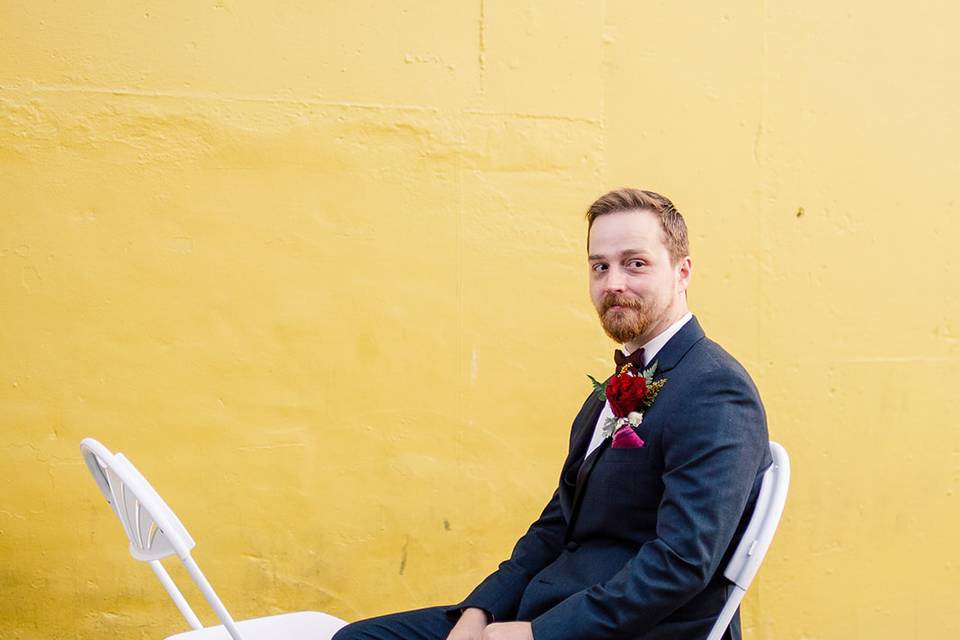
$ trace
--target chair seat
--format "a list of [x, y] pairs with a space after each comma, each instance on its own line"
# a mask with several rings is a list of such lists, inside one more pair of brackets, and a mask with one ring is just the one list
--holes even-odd
[[[346, 622], [333, 616], [318, 612], [304, 611], [257, 618], [237, 622], [237, 626], [245, 640], [329, 640]], [[221, 625], [179, 633], [169, 637], [165, 640], [231, 640], [230, 633]]]

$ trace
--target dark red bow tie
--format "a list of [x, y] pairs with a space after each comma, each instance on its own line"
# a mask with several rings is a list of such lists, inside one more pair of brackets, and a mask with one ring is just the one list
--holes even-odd
[[614, 358], [616, 366], [615, 375], [619, 374], [625, 364], [632, 364], [637, 374], [641, 373], [645, 365], [644, 352], [642, 348], [635, 351], [628, 356], [623, 353], [620, 349], [615, 349]]

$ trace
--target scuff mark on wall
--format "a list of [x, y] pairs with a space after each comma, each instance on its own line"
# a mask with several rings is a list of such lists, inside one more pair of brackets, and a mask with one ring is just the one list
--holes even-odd
[[405, 571], [407, 563], [408, 555], [408, 551], [410, 539], [409, 535], [405, 536], [403, 545], [401, 549], [400, 563], [399, 568], [399, 575], [403, 575]]

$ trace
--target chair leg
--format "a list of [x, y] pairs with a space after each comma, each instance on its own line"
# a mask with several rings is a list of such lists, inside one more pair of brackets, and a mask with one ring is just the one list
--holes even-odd
[[193, 629], [202, 629], [203, 627], [197, 616], [193, 611], [160, 562], [155, 560], [148, 563], [166, 590], [173, 600], [179, 610]]
[[233, 640], [243, 640], [243, 639], [234, 621], [196, 563], [189, 555], [181, 559], [191, 577], [200, 589], [202, 593], [230, 635]]
[[712, 628], [707, 640], [721, 640], [741, 602], [746, 591], [737, 585], [733, 585], [724, 607], [719, 615]]

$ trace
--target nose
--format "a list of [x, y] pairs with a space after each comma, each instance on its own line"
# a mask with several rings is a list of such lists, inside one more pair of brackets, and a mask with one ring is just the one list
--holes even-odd
[[626, 282], [626, 277], [622, 270], [615, 266], [611, 266], [606, 274], [605, 283], [605, 291], [618, 292], [622, 292], [625, 290]]

